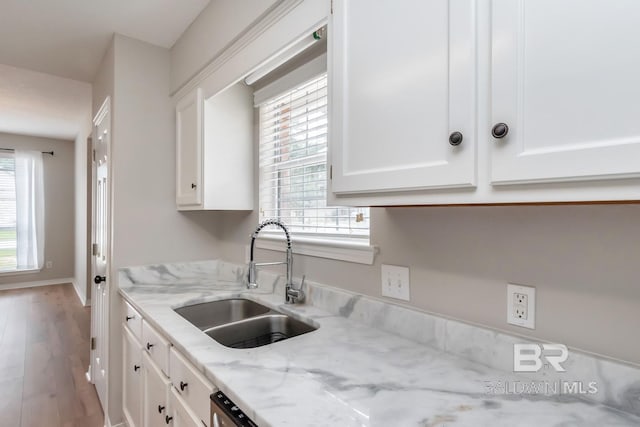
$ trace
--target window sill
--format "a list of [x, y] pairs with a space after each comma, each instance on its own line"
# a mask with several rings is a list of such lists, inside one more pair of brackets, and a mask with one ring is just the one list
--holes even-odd
[[28, 270], [14, 270], [0, 271], [0, 277], [15, 276], [29, 274], [35, 274], [41, 272], [41, 269], [30, 269]]
[[[378, 248], [367, 243], [355, 242], [350, 239], [338, 239], [310, 237], [292, 236], [292, 249], [294, 254], [331, 259], [361, 264], [372, 265]], [[257, 248], [284, 252], [286, 248], [284, 236], [278, 235], [269, 235], [268, 234], [257, 237], [255, 244]]]

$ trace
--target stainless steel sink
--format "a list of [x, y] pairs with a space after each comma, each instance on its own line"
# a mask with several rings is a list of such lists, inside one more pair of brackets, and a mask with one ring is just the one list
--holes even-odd
[[241, 298], [234, 298], [191, 305], [174, 309], [178, 314], [203, 331], [210, 337], [225, 346], [235, 348], [253, 348], [269, 344], [316, 330], [317, 328], [304, 322], [253, 301]]
[[268, 313], [272, 309], [247, 299], [235, 298], [196, 304], [175, 309], [176, 312], [188, 321], [200, 329], [203, 330]]
[[284, 314], [273, 312], [275, 313], [250, 318], [240, 321], [206, 330], [205, 333], [220, 343], [228, 347], [237, 348], [252, 348], [274, 343], [315, 330], [318, 328]]

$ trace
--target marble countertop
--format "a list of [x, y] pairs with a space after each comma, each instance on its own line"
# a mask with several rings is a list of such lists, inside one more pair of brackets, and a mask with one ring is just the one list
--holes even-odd
[[[367, 325], [340, 315], [349, 306], [332, 313], [308, 304], [286, 306], [274, 283], [261, 284], [259, 289], [248, 291], [241, 283], [243, 272], [239, 267], [213, 261], [204, 263], [190, 263], [129, 268], [120, 270], [119, 285], [122, 296], [128, 301], [180, 351], [260, 426], [549, 426], [640, 426], [640, 417], [570, 396], [510, 393], [508, 385], [529, 381], [512, 373], [494, 369]], [[250, 349], [232, 349], [219, 344], [174, 312], [174, 308], [196, 303], [242, 296], [299, 318], [307, 319], [320, 327], [315, 331], [266, 346]]]

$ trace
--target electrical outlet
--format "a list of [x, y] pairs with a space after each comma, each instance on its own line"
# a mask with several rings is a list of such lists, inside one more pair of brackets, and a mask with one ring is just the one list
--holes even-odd
[[382, 296], [398, 299], [406, 301], [410, 301], [410, 292], [409, 269], [408, 267], [381, 264], [381, 274]]
[[46, 261], [45, 266], [48, 269], [52, 268], [53, 264], [52, 261]]
[[507, 284], [507, 323], [531, 329], [535, 329], [535, 288], [533, 287], [511, 284]]

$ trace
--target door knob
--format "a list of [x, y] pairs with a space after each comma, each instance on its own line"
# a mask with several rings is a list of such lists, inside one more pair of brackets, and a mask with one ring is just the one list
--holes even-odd
[[95, 284], [99, 284], [106, 281], [106, 276], [102, 276], [96, 275], [94, 278], [94, 282]]
[[449, 138], [449, 143], [453, 146], [457, 146], [461, 144], [463, 140], [463, 135], [460, 131], [456, 131], [452, 133], [451, 134]]
[[491, 132], [493, 137], [499, 139], [503, 138], [508, 135], [509, 129], [509, 128], [507, 124], [503, 123], [496, 123], [498, 124], [494, 125]]

